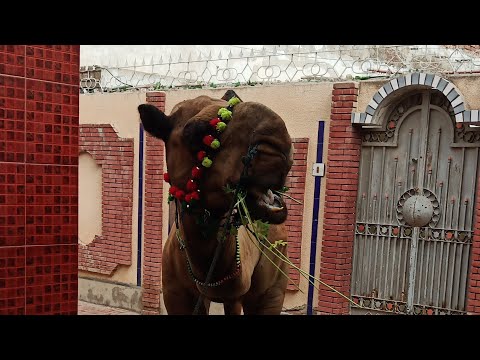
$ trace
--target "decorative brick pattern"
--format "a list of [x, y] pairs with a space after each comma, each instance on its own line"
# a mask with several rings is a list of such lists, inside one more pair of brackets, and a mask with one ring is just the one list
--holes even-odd
[[95, 161], [102, 166], [102, 234], [95, 236], [94, 240], [88, 245], [79, 244], [79, 269], [87, 271], [110, 275], [118, 265], [131, 265], [132, 243], [132, 217], [133, 195], [133, 168], [134, 164], [133, 151], [134, 146], [133, 139], [123, 139], [119, 137], [111, 125], [92, 125], [82, 124], [80, 128], [80, 152], [85, 151], [91, 154]]
[[[346, 296], [350, 296], [350, 290], [353, 248], [356, 201], [358, 188], [361, 139], [359, 129], [353, 127], [350, 121], [351, 115], [357, 106], [358, 83], [339, 83], [334, 85], [333, 91], [326, 178], [326, 192], [324, 208], [324, 225], [322, 243], [320, 274], [320, 279]], [[318, 310], [321, 314], [349, 314], [349, 302], [324, 286], [320, 286]]]
[[[143, 277], [142, 281], [143, 293], [143, 314], [160, 314], [160, 308], [161, 274], [162, 249], [162, 215], [163, 193], [163, 182], [164, 144], [162, 140], [157, 139], [147, 133], [145, 133], [145, 175], [144, 218]], [[165, 111], [165, 92], [148, 92], [146, 102], [158, 107], [161, 111]]]
[[[291, 139], [294, 147], [294, 162], [287, 178], [286, 185], [289, 189], [287, 194], [304, 204], [305, 186], [307, 167], [308, 138]], [[303, 212], [304, 206], [288, 198], [285, 198], [286, 205], [288, 210], [288, 215], [286, 224], [288, 235], [288, 255], [293, 264], [300, 268], [301, 264], [301, 250], [303, 223]], [[298, 290], [297, 286], [299, 285], [300, 275], [297, 269], [290, 268], [289, 273], [290, 278], [293, 280], [294, 284], [289, 283], [287, 290]]]
[[477, 179], [476, 199], [474, 229], [473, 241], [472, 246], [470, 263], [469, 284], [467, 296], [467, 312], [470, 314], [480, 315], [480, 176]]
[[78, 251], [77, 238], [78, 216], [78, 140], [79, 46], [0, 45], [0, 314], [77, 314], [77, 281]]
[[422, 73], [412, 73], [405, 76], [393, 79], [380, 88], [369, 103], [364, 113], [351, 113], [351, 122], [355, 124], [371, 124], [381, 125], [381, 118], [374, 117], [375, 111], [386, 97], [394, 91], [406, 86], [417, 85], [424, 85], [440, 91], [447, 97], [451, 104], [456, 118], [456, 122], [473, 123], [479, 123], [480, 119], [478, 110], [466, 110], [463, 97], [458, 89], [454, 84], [443, 78], [437, 75]]

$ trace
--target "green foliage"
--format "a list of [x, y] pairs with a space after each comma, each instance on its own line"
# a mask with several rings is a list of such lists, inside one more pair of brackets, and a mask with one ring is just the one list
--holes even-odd
[[255, 233], [258, 240], [262, 242], [268, 242], [268, 236], [270, 224], [266, 222], [264, 222], [260, 220], [255, 220], [252, 225], [254, 233]]
[[230, 186], [228, 183], [227, 185], [223, 187], [224, 192], [228, 194], [229, 193], [234, 193], [235, 191], [235, 189], [230, 187]]
[[370, 76], [356, 76], [355, 75], [354, 80], [367, 80], [371, 78]]
[[279, 246], [286, 246], [287, 244], [288, 243], [282, 240], [277, 240], [273, 243], [271, 243], [269, 249], [277, 248]]
[[229, 234], [236, 236], [238, 233], [238, 229], [234, 226], [232, 225], [229, 232], [231, 233]]

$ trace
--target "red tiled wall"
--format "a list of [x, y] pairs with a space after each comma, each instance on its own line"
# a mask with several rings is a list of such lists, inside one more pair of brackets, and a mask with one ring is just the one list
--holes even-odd
[[80, 129], [80, 151], [85, 151], [92, 155], [93, 159], [102, 167], [102, 234], [97, 235], [89, 245], [79, 244], [79, 269], [87, 271], [110, 275], [118, 265], [131, 265], [132, 243], [133, 170], [134, 163], [133, 152], [134, 144], [132, 139], [120, 139], [111, 125], [91, 125], [81, 124]]
[[[358, 83], [336, 83], [333, 88], [331, 118], [329, 136], [329, 148], [327, 162], [326, 185], [326, 194], [324, 208], [324, 224], [321, 255], [320, 279], [345, 295], [349, 297], [351, 279], [356, 201], [358, 188], [361, 139], [359, 130], [351, 125], [351, 113], [356, 109], [358, 93]], [[349, 302], [324, 286], [320, 286], [318, 309], [321, 314], [349, 314]]]
[[78, 176], [78, 106], [79, 84], [79, 46], [59, 45], [50, 46], [0, 45], [0, 314], [76, 314], [77, 310]]
[[477, 177], [477, 183], [475, 215], [474, 230], [472, 249], [470, 273], [469, 278], [469, 283], [467, 303], [467, 312], [470, 314], [475, 314], [480, 315], [480, 177]]
[[[290, 190], [286, 193], [302, 203], [302, 205], [290, 199], [285, 197], [285, 201], [288, 209], [288, 217], [286, 223], [288, 234], [288, 255], [293, 264], [300, 268], [301, 262], [301, 254], [302, 228], [304, 203], [305, 185], [307, 166], [308, 138], [297, 138], [292, 140], [294, 148], [294, 162], [287, 178], [286, 185]], [[289, 283], [287, 289], [290, 290], [298, 290], [300, 275], [297, 269], [290, 267], [289, 272], [289, 276], [295, 284]]]
[[[144, 222], [143, 277], [142, 281], [143, 293], [143, 309], [144, 314], [158, 314], [160, 310], [161, 272], [162, 248], [162, 219], [163, 189], [163, 168], [164, 144], [162, 140], [157, 139], [145, 132], [145, 189]], [[161, 92], [149, 92], [147, 95], [147, 103], [157, 106], [160, 110], [165, 111], [165, 93]]]

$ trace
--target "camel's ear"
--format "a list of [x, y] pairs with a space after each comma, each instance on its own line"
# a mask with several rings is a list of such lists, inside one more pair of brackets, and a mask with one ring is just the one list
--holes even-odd
[[211, 131], [211, 127], [208, 120], [201, 119], [197, 118], [191, 118], [185, 125], [183, 132], [183, 136], [184, 140], [188, 147], [190, 147], [194, 153], [202, 149], [203, 145], [203, 137]]
[[242, 102], [243, 102], [240, 98], [235, 92], [236, 91], [231, 90], [227, 90], [222, 99], [223, 100], [229, 101], [231, 98], [236, 97]]
[[145, 130], [153, 136], [161, 139], [165, 142], [167, 141], [170, 135], [173, 128], [173, 124], [170, 118], [167, 116], [155, 106], [148, 104], [142, 104], [138, 106], [138, 111]]

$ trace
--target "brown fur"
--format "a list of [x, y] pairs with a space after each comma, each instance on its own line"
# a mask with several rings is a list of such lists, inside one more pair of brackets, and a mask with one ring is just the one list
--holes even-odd
[[[235, 106], [233, 118], [228, 125], [227, 130], [220, 136], [221, 146], [214, 158], [212, 167], [205, 171], [200, 186], [202, 196], [201, 205], [217, 217], [226, 214], [232, 201], [232, 195], [225, 193], [224, 188], [228, 183], [231, 187], [238, 182], [243, 169], [242, 156], [246, 155], [249, 145], [259, 143], [258, 152], [253, 161], [249, 174], [247, 204], [252, 215], [270, 223], [269, 241], [288, 240], [285, 224], [287, 214], [286, 207], [282, 211], [272, 212], [265, 207], [258, 205], [257, 198], [268, 189], [276, 190], [281, 189], [292, 164], [291, 149], [291, 139], [283, 121], [278, 115], [264, 105], [246, 101]], [[185, 251], [181, 251], [176, 236], [176, 227], [174, 223], [164, 248], [162, 266], [163, 297], [168, 314], [191, 314], [201, 293], [206, 297], [201, 310], [202, 315], [208, 313], [210, 301], [223, 302], [226, 314], [240, 314], [243, 307], [244, 314], [279, 314], [282, 308], [287, 284], [287, 280], [257, 248], [243, 227], [239, 228], [239, 240], [241, 252], [241, 271], [239, 275], [217, 287], [200, 287], [193, 282], [187, 271]], [[167, 166], [172, 185], [184, 187], [196, 162], [195, 154], [201, 147], [200, 141], [208, 127], [208, 121], [215, 117], [219, 108], [228, 105], [226, 101], [204, 96], [178, 103], [168, 116], [148, 105], [139, 105], [140, 116], [146, 130], [165, 141]], [[180, 224], [180, 235], [186, 244], [186, 250], [191, 261], [194, 274], [198, 279], [205, 280], [217, 243], [216, 234], [204, 238], [191, 215], [185, 214]], [[227, 239], [221, 256], [215, 268], [212, 281], [221, 279], [235, 270], [235, 239], [232, 235]], [[284, 273], [288, 273], [288, 266], [263, 248], [269, 258], [279, 266]], [[281, 249], [286, 255], [286, 246]]]

